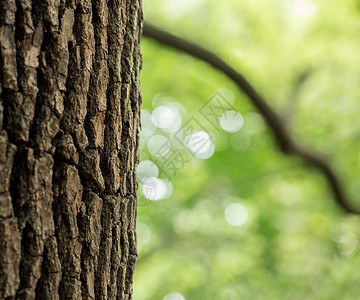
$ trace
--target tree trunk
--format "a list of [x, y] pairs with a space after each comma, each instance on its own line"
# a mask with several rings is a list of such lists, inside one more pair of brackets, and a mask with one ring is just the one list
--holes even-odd
[[18, 0], [0, 0], [0, 7], [0, 175], [0, 299], [131, 299], [133, 275], [137, 256], [135, 228], [137, 184], [135, 178], [135, 168], [138, 162], [139, 107], [141, 102], [139, 86], [139, 71], [141, 59], [139, 52], [139, 43], [142, 23], [141, 0], [46, 0], [42, 1]]

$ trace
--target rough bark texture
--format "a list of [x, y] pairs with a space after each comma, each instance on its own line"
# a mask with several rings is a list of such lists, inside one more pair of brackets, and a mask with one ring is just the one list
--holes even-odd
[[140, 64], [139, 43], [142, 19], [141, 0], [0, 0], [0, 188], [0, 299], [131, 299], [132, 281], [137, 256], [135, 228], [136, 208], [136, 194], [135, 167], [138, 161], [139, 108], [141, 100], [139, 88], [139, 72]]

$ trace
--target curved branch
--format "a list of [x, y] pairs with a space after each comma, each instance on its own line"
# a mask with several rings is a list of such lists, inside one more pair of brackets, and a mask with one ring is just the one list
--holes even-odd
[[347, 199], [343, 188], [336, 174], [325, 160], [308, 150], [301, 147], [295, 143], [287, 130], [284, 122], [280, 116], [272, 109], [264, 99], [244, 77], [220, 58], [218, 56], [196, 44], [164, 31], [146, 22], [143, 27], [143, 35], [153, 39], [161, 43], [182, 51], [201, 60], [206, 62], [226, 75], [244, 92], [260, 112], [272, 131], [282, 151], [286, 154], [294, 154], [300, 157], [309, 165], [316, 168], [324, 174], [334, 195], [336, 202], [344, 211], [349, 213], [360, 214], [360, 211], [350, 205]]
[[313, 72], [313, 70], [311, 69], [306, 69], [298, 75], [294, 83], [294, 85], [290, 92], [288, 99], [288, 105], [286, 111], [285, 111], [283, 116], [285, 120], [286, 123], [290, 123], [292, 118], [295, 113], [296, 108], [297, 104], [297, 98], [298, 94], [301, 89]]

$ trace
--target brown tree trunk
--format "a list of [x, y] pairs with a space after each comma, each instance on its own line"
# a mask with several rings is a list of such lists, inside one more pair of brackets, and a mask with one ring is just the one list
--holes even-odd
[[141, 0], [0, 0], [0, 7], [0, 185], [0, 299], [130, 299], [132, 292], [132, 279], [137, 258], [135, 228], [137, 185], [135, 179], [135, 167], [138, 161], [139, 108], [141, 100], [139, 88], [139, 72], [140, 64], [139, 43], [142, 19]]

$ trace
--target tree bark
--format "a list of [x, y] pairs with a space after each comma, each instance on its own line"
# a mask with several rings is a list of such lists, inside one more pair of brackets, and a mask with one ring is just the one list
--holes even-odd
[[0, 7], [0, 196], [0, 299], [131, 299], [132, 281], [137, 255], [135, 230], [137, 185], [135, 175], [135, 168], [138, 162], [138, 139], [140, 102], [139, 73], [141, 59], [139, 48], [142, 19], [141, 0], [43, 0], [0, 0]]

